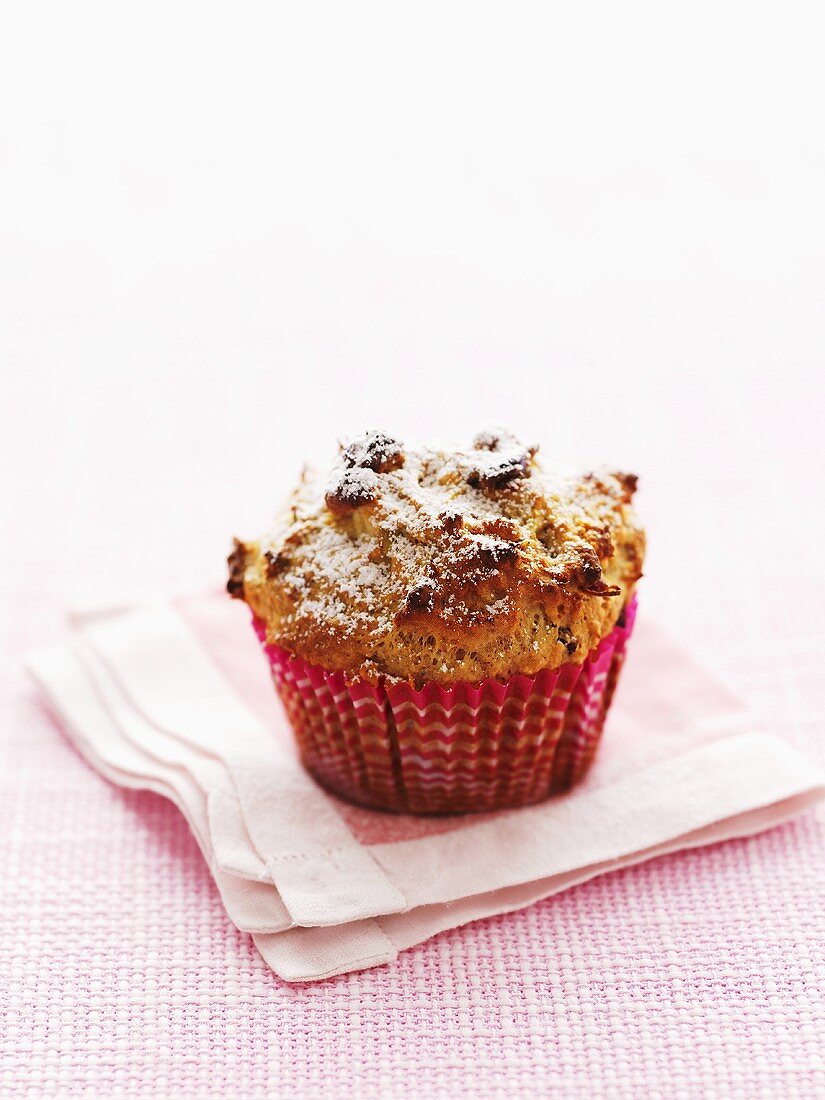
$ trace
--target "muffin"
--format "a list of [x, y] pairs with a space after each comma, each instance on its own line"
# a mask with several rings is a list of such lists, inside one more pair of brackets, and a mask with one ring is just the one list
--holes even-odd
[[600, 471], [574, 476], [539, 464], [536, 445], [525, 446], [505, 430], [486, 430], [465, 449], [410, 446], [375, 430], [343, 446], [328, 476], [307, 470], [268, 534], [255, 542], [236, 541], [229, 559], [228, 593], [248, 603], [306, 767], [331, 791], [363, 805], [410, 813], [481, 811], [528, 804], [571, 786], [584, 775], [595, 753], [633, 623], [636, 584], [641, 575], [646, 537], [630, 505], [638, 482], [634, 474]]

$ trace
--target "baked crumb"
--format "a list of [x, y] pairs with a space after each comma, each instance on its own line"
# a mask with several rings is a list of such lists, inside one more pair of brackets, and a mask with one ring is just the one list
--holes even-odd
[[616, 624], [641, 574], [646, 539], [631, 507], [636, 475], [599, 470], [571, 476], [539, 465], [536, 446], [525, 446], [504, 429], [481, 432], [468, 449], [412, 448], [377, 430], [344, 445], [328, 477], [307, 470], [272, 530], [258, 542], [236, 543], [230, 559], [230, 593], [244, 599], [266, 625], [268, 639], [313, 663], [372, 680], [383, 677], [422, 682], [476, 681], [491, 675], [502, 679], [580, 661]]

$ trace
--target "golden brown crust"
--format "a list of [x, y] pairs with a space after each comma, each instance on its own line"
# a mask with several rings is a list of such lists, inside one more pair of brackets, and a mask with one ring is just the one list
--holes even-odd
[[230, 559], [229, 592], [245, 600], [266, 625], [268, 639], [310, 662], [372, 680], [382, 676], [417, 682], [477, 681], [488, 676], [503, 678], [581, 660], [614, 626], [641, 573], [646, 539], [630, 505], [637, 479], [630, 474], [595, 472], [576, 477], [543, 470], [535, 459], [537, 447], [524, 447], [506, 431], [479, 434], [468, 450], [411, 449], [381, 433], [371, 432], [343, 449], [328, 480], [307, 472], [272, 531], [258, 542], [236, 543]]

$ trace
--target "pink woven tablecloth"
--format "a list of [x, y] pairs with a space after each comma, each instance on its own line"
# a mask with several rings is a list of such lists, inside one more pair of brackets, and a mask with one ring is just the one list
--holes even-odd
[[[821, 809], [763, 836], [660, 859], [595, 881], [521, 912], [450, 932], [404, 954], [393, 966], [294, 988], [272, 977], [248, 939], [230, 926], [182, 817], [160, 797], [114, 790], [89, 770], [66, 744], [13, 662], [2, 682], [2, 801], [0, 980], [0, 1089], [19, 1095], [232, 1096], [288, 1095], [293, 1097], [522, 1095], [768, 1098], [825, 1095], [825, 818]], [[695, 448], [700, 424], [725, 434], [729, 461], [673, 457], [660, 430], [638, 451], [636, 465], [650, 469], [641, 503], [653, 533], [646, 597], [698, 653], [714, 655], [719, 670], [749, 699], [765, 725], [823, 761], [822, 587], [814, 550], [822, 544], [822, 519], [808, 509], [806, 537], [778, 554], [778, 529], [793, 531], [811, 484], [821, 484], [825, 467], [815, 442], [816, 390], [801, 376], [793, 382], [793, 424], [773, 420], [773, 390], [753, 394], [747, 417], [728, 421], [699, 394], [669, 393], [666, 407], [681, 409], [671, 428], [676, 445]], [[60, 609], [90, 579], [111, 591], [133, 580], [179, 585], [224, 549], [223, 534], [236, 520], [237, 493], [214, 465], [214, 500], [192, 507], [197, 463], [208, 447], [190, 430], [191, 456], [180, 458], [181, 484], [169, 490], [155, 465], [146, 468], [158, 492], [153, 502], [136, 487], [130, 498], [147, 535], [135, 548], [138, 526], [118, 495], [140, 459], [114, 450], [111, 469], [97, 470], [94, 492], [81, 476], [94, 455], [79, 440], [38, 501], [17, 490], [15, 520], [37, 532], [25, 554], [4, 552], [3, 599], [10, 612], [9, 657], [60, 635]], [[108, 522], [77, 524], [77, 509], [94, 518], [97, 496], [109, 504]], [[187, 567], [167, 548], [192, 534]], [[264, 482], [262, 474], [249, 490], [248, 513]], [[65, 530], [60, 554], [47, 536]]]
[[755, 838], [671, 856], [597, 879], [521, 912], [451, 931], [404, 953], [395, 964], [303, 987], [281, 984], [228, 920], [183, 819], [161, 798], [110, 788], [68, 747], [18, 667], [26, 650], [61, 640], [67, 603], [109, 602], [125, 590], [198, 591], [218, 583], [231, 536], [260, 532], [307, 457], [326, 456], [337, 436], [375, 426], [403, 437], [468, 439], [492, 419], [509, 425], [553, 461], [614, 464], [642, 475], [638, 505], [651, 533], [640, 604], [749, 700], [761, 724], [825, 766], [825, 507], [825, 312], [825, 82], [818, 5], [442, 5], [298, 5], [210, 6], [169, 0], [161, 4], [9, 4], [0, 40], [0, 321], [0, 712], [0, 1096], [173, 1098], [228, 1097], [591, 1100], [794, 1100], [825, 1095], [825, 808]]

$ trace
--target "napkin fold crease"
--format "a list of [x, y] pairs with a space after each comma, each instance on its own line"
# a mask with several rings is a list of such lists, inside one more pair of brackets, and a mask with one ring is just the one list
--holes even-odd
[[[252, 936], [267, 965], [287, 981], [309, 981], [393, 961], [401, 951], [444, 930], [531, 904], [605, 872], [674, 851], [749, 835], [787, 820], [825, 796], [825, 777], [779, 737], [757, 731], [743, 706], [641, 615], [596, 763], [584, 783], [567, 794], [526, 809], [426, 821], [347, 807], [317, 785], [301, 767], [249, 625], [230, 602], [209, 595], [179, 606], [160, 604], [74, 614], [71, 642], [30, 656], [29, 668], [70, 740], [93, 768], [117, 786], [152, 790], [173, 802], [184, 815], [209, 868], [231, 922]], [[245, 656], [261, 674], [242, 685], [226, 674]]]

